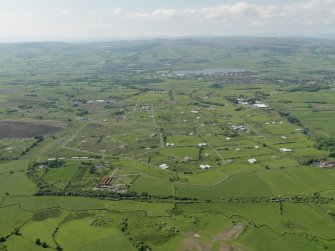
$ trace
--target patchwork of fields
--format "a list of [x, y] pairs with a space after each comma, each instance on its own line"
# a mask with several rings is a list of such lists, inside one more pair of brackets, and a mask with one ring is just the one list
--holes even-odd
[[[333, 168], [320, 168], [335, 162], [332, 140], [334, 133], [334, 84], [321, 82], [321, 88], [307, 87], [299, 83], [286, 83], [288, 77], [278, 69], [257, 75], [254, 70], [260, 67], [264, 55], [257, 57], [258, 62], [243, 61], [239, 68], [234, 62], [244, 55], [238, 49], [225, 66], [251, 70], [246, 72], [178, 76], [161, 65], [158, 70], [152, 62], [158, 59], [142, 56], [140, 47], [124, 48], [124, 54], [115, 51], [99, 49], [95, 57], [87, 51], [87, 67], [77, 68], [69, 61], [57, 70], [65, 73], [57, 79], [55, 72], [48, 74], [42, 65], [39, 73], [26, 78], [26, 82], [19, 79], [29, 71], [29, 65], [21, 65], [25, 70], [16, 76], [7, 65], [0, 72], [5, 77], [0, 86], [0, 250], [40, 250], [45, 249], [68, 250], [240, 250], [335, 250], [335, 173]], [[104, 58], [101, 50], [114, 59], [118, 68], [96, 68], [97, 58]], [[214, 62], [190, 63], [189, 69], [213, 69]], [[128, 72], [119, 68], [135, 55], [142, 60], [129, 62], [127, 66]], [[292, 57], [274, 53], [274, 57], [289, 61]], [[152, 70], [137, 69], [134, 62], [141, 63]], [[203, 54], [199, 52], [187, 57], [192, 62]], [[248, 73], [253, 81], [258, 78], [261, 83], [248, 83]], [[159, 50], [169, 53], [169, 44]], [[182, 69], [183, 62], [179, 62], [174, 70]], [[282, 81], [268, 79], [273, 74]], [[73, 75], [66, 71], [74, 66]], [[291, 68], [291, 74], [299, 70]], [[218, 51], [224, 56], [227, 51]], [[67, 73], [68, 80], [62, 79]]]

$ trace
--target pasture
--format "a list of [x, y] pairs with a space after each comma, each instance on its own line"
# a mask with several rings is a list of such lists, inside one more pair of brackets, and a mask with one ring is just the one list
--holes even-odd
[[[298, 39], [218, 39], [144, 41], [82, 44], [0, 45], [0, 105], [0, 250], [125, 250], [202, 250], [258, 250], [333, 250], [335, 246], [334, 127], [334, 74], [331, 68], [335, 60], [324, 61], [325, 51], [332, 51], [333, 43], [326, 41]], [[32, 63], [27, 59], [37, 52], [39, 56]]]

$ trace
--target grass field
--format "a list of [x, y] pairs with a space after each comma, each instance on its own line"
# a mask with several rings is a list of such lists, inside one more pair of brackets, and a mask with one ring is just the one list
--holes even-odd
[[222, 250], [255, 251], [335, 250], [335, 174], [332, 165], [335, 161], [334, 98], [334, 58], [326, 57], [335, 51], [333, 41], [301, 39], [223, 38], [138, 41], [77, 44], [56, 43], [0, 44], [0, 251], [11, 250], [121, 250], [201, 251]]

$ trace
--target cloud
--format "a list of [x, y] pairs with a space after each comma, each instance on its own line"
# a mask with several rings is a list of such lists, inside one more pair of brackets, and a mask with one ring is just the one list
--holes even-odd
[[157, 9], [153, 11], [148, 13], [139, 13], [141, 12], [129, 13], [125, 14], [124, 17], [127, 18], [139, 20], [144, 20], [148, 19], [157, 20], [165, 20], [170, 19], [177, 16], [182, 14], [181, 11], [174, 9]]
[[252, 22], [251, 25], [254, 26], [261, 26], [265, 25], [265, 23], [258, 20], [256, 20]]
[[145, 20], [166, 20], [178, 17], [190, 18], [190, 17], [225, 20], [238, 17], [245, 18], [250, 18], [254, 21], [253, 25], [258, 25], [266, 23], [262, 20], [277, 19], [281, 19], [286, 18], [288, 22], [300, 20], [301, 24], [307, 20], [315, 20], [315, 22], [320, 22], [320, 20], [330, 20], [335, 23], [335, 0], [308, 0], [310, 1], [298, 2], [294, 2], [287, 4], [255, 4], [242, 1], [234, 4], [220, 5], [213, 7], [208, 7], [192, 9], [157, 9], [150, 12], [130, 12], [121, 14], [123, 18], [133, 19], [142, 21]]
[[96, 11], [92, 11], [90, 14], [90, 16], [99, 16], [100, 14], [100, 13]]
[[116, 8], [112, 13], [113, 16], [121, 16], [122, 14], [122, 9], [120, 8]]
[[64, 9], [62, 10], [61, 10], [60, 14], [64, 16], [67, 16], [71, 14], [69, 13], [71, 13], [69, 9]]

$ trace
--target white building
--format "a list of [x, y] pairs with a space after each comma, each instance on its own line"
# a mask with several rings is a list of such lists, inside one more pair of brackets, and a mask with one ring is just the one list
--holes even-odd
[[280, 148], [280, 151], [285, 153], [286, 152], [292, 152], [293, 150], [292, 149], [284, 148]]
[[257, 159], [253, 158], [249, 159], [248, 158], [248, 162], [252, 164], [256, 163], [257, 161]]
[[263, 103], [257, 103], [253, 105], [255, 108], [264, 109], [268, 108], [269, 106]]
[[211, 168], [211, 166], [207, 164], [201, 164], [200, 167], [202, 170], [206, 170], [210, 168]]
[[169, 167], [166, 163], [162, 163], [164, 164], [159, 165], [159, 168], [163, 170], [165, 170], [169, 168]]

